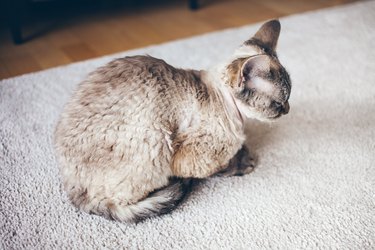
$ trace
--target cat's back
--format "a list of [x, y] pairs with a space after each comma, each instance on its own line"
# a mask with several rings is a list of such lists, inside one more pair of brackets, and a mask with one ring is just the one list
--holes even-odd
[[[79, 86], [68, 106], [77, 105], [89, 105], [93, 106], [98, 102], [101, 106], [106, 103], [106, 99], [110, 99], [114, 101], [127, 101], [126, 106], [133, 105], [139, 107], [139, 104], [161, 101], [166, 98], [173, 99], [175, 95], [180, 93], [184, 86], [194, 80], [195, 74], [190, 71], [175, 68], [164, 61], [150, 56], [131, 56], [113, 60], [106, 65], [92, 72]], [[111, 101], [107, 104], [110, 105]]]
[[63, 118], [68, 118], [82, 120], [83, 117], [92, 117], [96, 115], [119, 115], [130, 118], [130, 117], [138, 114], [142, 111], [155, 111], [158, 106], [162, 105], [163, 99], [167, 93], [175, 89], [173, 78], [178, 70], [159, 59], [148, 56], [133, 56], [116, 59], [90, 73], [88, 77], [78, 86], [71, 99], [67, 104], [64, 111]]
[[163, 60], [146, 55], [139, 55], [135, 56], [130, 56], [116, 59], [110, 62], [106, 65], [97, 69], [97, 70], [93, 72], [93, 75], [102, 79], [107, 80], [111, 79], [112, 88], [118, 84], [125, 83], [121, 80], [126, 80], [126, 82], [131, 83], [141, 79], [142, 81], [137, 83], [149, 85], [157, 84], [159, 82], [149, 80], [156, 78], [158, 78], [154, 80], [166, 80], [175, 75], [181, 74], [182, 70], [178, 69], [167, 63]]
[[138, 55], [136, 56], [132, 56], [121, 58], [116, 59], [110, 62], [106, 65], [99, 68], [90, 75], [90, 77], [94, 82], [101, 81], [108, 82], [113, 88], [120, 87], [125, 87], [130, 84], [135, 83], [140, 84], [153, 85], [158, 83], [155, 81], [149, 81], [155, 78], [167, 77], [171, 74], [177, 71], [174, 67], [168, 64], [164, 61], [160, 59], [149, 56]]
[[159, 148], [158, 144], [163, 143], [163, 147], [171, 142], [166, 140], [176, 127], [178, 117], [177, 113], [184, 99], [190, 99], [184, 92], [184, 85], [188, 85], [195, 76], [191, 72], [177, 69], [169, 65], [162, 60], [147, 56], [133, 56], [114, 60], [93, 72], [80, 84], [70, 100], [65, 107], [55, 130], [55, 145], [60, 153], [71, 158], [79, 155], [79, 161], [90, 162], [97, 162], [96, 156], [101, 159], [106, 158], [110, 161], [113, 154], [128, 155], [140, 150], [138, 146], [148, 142], [150, 147]]

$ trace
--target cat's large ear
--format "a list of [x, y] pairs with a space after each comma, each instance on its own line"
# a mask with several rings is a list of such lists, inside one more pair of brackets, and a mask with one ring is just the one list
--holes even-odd
[[264, 47], [273, 51], [275, 51], [280, 32], [281, 26], [279, 21], [277, 20], [272, 20], [263, 24], [254, 36], [249, 40], [254, 40], [259, 43]]
[[271, 61], [269, 57], [265, 55], [258, 55], [247, 60], [243, 65], [241, 69], [241, 85], [247, 89], [251, 89], [269, 94], [271, 94], [274, 90], [273, 84], [268, 81], [264, 78], [264, 74], [270, 71]]

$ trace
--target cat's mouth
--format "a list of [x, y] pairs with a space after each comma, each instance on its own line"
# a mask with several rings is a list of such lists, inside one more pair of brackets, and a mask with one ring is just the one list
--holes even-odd
[[267, 119], [274, 120], [282, 116], [284, 114], [282, 113], [277, 113], [279, 114], [274, 115], [276, 116], [270, 117]]

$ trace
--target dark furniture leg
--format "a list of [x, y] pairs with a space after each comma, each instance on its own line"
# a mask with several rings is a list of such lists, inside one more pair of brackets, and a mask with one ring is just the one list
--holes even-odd
[[8, 0], [6, 3], [7, 17], [12, 39], [15, 44], [19, 44], [23, 43], [22, 33], [21, 28], [21, 23], [20, 16], [22, 15], [23, 11], [21, 7], [22, 1], [18, 0]]
[[13, 42], [16, 44], [22, 44], [23, 42], [21, 28], [19, 20], [11, 20], [10, 23], [10, 29], [12, 37]]
[[189, 8], [192, 10], [197, 10], [199, 6], [198, 5], [198, 0], [189, 0]]

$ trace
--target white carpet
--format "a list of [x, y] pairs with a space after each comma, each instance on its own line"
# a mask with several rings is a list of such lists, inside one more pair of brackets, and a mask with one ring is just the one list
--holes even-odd
[[164, 59], [172, 65], [184, 67], [205, 68], [225, 58], [244, 40], [254, 33], [259, 26], [255, 25], [219, 32], [88, 61], [0, 81], [0, 229], [1, 249], [106, 249], [247, 249], [262, 248], [303, 249], [308, 248], [375, 249], [375, 2], [371, 1], [283, 18], [279, 49], [280, 61], [289, 69], [293, 82], [290, 113], [271, 126], [253, 122], [249, 126], [249, 144], [261, 159], [258, 168], [249, 176], [210, 179], [195, 188], [190, 197], [172, 214], [148, 220], [138, 225], [127, 225], [79, 212], [70, 205], [61, 189], [58, 172], [51, 143], [52, 133], [56, 119], [77, 83], [90, 71], [115, 57], [146, 53]]

